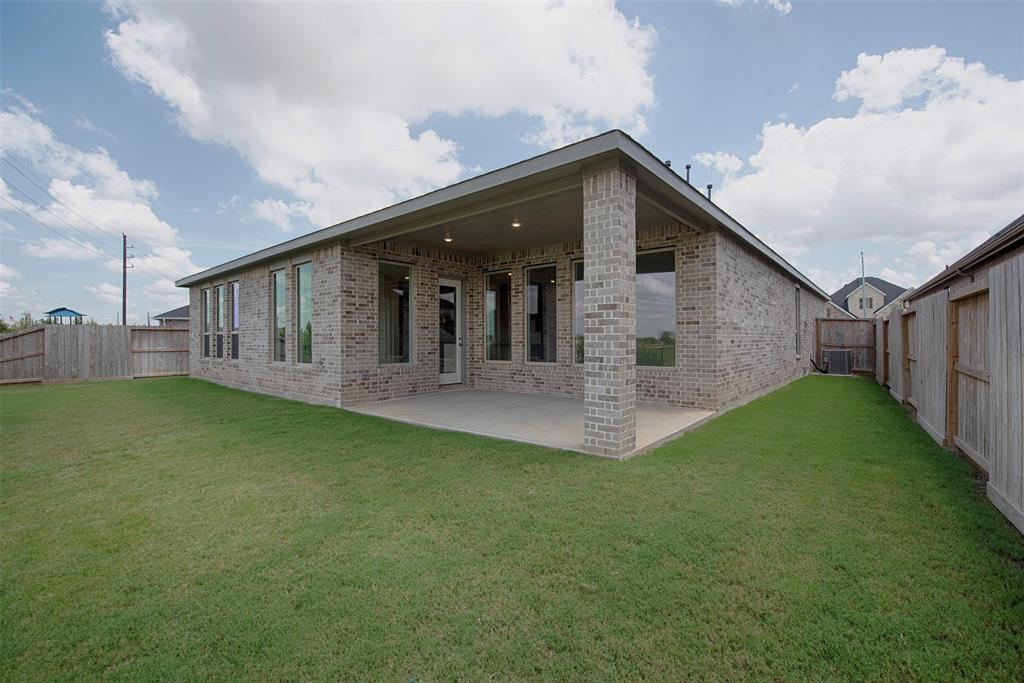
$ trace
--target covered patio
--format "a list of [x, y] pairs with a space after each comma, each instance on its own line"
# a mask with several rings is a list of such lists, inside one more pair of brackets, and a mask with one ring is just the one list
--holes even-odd
[[[405, 423], [529, 443], [559, 449], [593, 453], [584, 446], [583, 400], [558, 396], [475, 389], [465, 389], [419, 395], [352, 406], [347, 409], [360, 413]], [[636, 446], [627, 456], [645, 451], [700, 425], [714, 415], [713, 411], [656, 404], [640, 403], [636, 410]]]

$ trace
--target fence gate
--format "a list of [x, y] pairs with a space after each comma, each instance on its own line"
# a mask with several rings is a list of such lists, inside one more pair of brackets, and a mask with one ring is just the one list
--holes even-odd
[[816, 322], [816, 362], [820, 365], [824, 362], [825, 352], [848, 350], [850, 354], [850, 371], [854, 373], [875, 373], [875, 319], [818, 318]]
[[947, 402], [947, 431], [954, 444], [987, 471], [991, 452], [990, 431], [988, 423], [991, 379], [988, 344], [989, 316], [989, 292], [983, 290], [949, 302], [949, 330]]

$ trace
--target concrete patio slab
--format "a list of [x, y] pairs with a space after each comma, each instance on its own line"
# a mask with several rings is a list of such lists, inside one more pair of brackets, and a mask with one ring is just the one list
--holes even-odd
[[[350, 406], [346, 409], [360, 413], [412, 424], [524, 442], [553, 448], [585, 452], [583, 444], [583, 399], [543, 395], [472, 389], [463, 389]], [[638, 407], [636, 449], [628, 455], [634, 455], [666, 441], [704, 422], [713, 415], [713, 411], [641, 403]]]

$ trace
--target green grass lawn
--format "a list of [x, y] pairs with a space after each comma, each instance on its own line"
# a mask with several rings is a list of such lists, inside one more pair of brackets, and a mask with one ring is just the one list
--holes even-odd
[[969, 467], [934, 444], [879, 387], [866, 380], [814, 376], [792, 384], [646, 455], [623, 462], [396, 424], [342, 411], [245, 393], [185, 378], [3, 388], [0, 392], [0, 569], [2, 573], [2, 672], [6, 680], [203, 678], [431, 680], [532, 679], [1024, 679], [1024, 541], [983, 497]]

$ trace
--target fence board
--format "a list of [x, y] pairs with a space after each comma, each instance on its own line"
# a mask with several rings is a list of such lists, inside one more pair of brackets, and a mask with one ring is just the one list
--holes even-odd
[[822, 365], [824, 352], [830, 350], [851, 350], [851, 368], [852, 372], [875, 373], [875, 336], [873, 319], [844, 319], [822, 318], [816, 320], [816, 338], [817, 342], [816, 357], [818, 364]]
[[32, 329], [0, 336], [0, 383], [9, 383], [41, 381], [44, 376], [44, 330], [41, 326]]
[[139, 327], [76, 325], [46, 325], [32, 329], [0, 336], [0, 383], [31, 382], [53, 382], [100, 379], [179, 375], [188, 373], [188, 329]]

